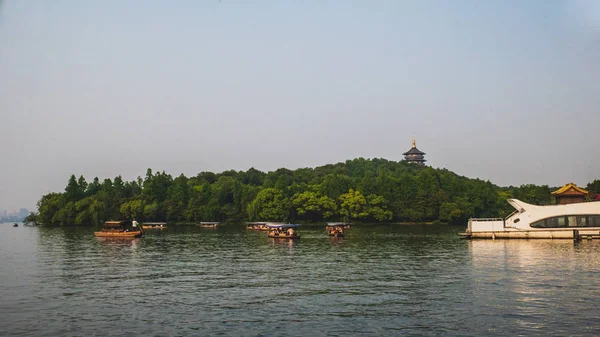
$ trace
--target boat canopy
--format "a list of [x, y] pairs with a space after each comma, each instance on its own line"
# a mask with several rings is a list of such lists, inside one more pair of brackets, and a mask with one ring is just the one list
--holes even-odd
[[327, 225], [325, 226], [345, 226], [350, 225], [353, 223], [337, 222], [329, 222], [325, 224]]
[[268, 223], [266, 226], [270, 228], [295, 228], [300, 227], [300, 224], [294, 224], [276, 223]]
[[200, 224], [207, 224], [205, 225], [212, 224], [219, 224], [219, 222], [200, 222]]
[[168, 223], [164, 222], [144, 222], [143, 225], [165, 225]]
[[246, 225], [265, 225], [268, 223], [266, 222], [246, 222]]
[[120, 227], [126, 224], [128, 222], [126, 221], [107, 221], [104, 223], [104, 227]]

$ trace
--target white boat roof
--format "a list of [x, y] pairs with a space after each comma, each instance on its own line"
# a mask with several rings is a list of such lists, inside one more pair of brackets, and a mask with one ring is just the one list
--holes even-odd
[[339, 226], [346, 225], [350, 225], [353, 223], [347, 222], [327, 222], [326, 225], [329, 226]]

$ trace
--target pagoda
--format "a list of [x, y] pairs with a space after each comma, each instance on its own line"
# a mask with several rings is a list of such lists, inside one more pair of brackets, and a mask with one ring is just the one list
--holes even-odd
[[424, 158], [425, 153], [420, 151], [416, 147], [416, 142], [414, 137], [413, 136], [412, 144], [412, 148], [408, 151], [402, 154], [405, 156], [405, 161], [417, 164], [421, 166], [424, 166], [426, 161]]
[[550, 193], [555, 196], [557, 204], [567, 204], [584, 202], [588, 191], [580, 188], [572, 183], [570, 183], [565, 185], [559, 189]]

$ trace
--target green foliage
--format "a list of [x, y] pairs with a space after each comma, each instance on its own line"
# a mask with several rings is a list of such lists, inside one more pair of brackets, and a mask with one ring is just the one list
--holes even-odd
[[589, 194], [589, 196], [588, 196], [590, 200], [595, 200], [600, 194], [600, 180], [595, 180], [592, 182], [587, 184], [586, 189], [588, 190]]
[[[316, 221], [335, 220], [378, 221], [441, 221], [454, 224], [465, 224], [470, 217], [495, 217], [508, 215], [513, 210], [505, 200], [513, 197], [532, 204], [552, 204], [551, 187], [532, 185], [498, 187], [487, 181], [459, 176], [445, 169], [436, 169], [380, 159], [357, 158], [346, 162], [296, 170], [281, 169], [265, 173], [252, 168], [245, 172], [231, 170], [220, 173], [204, 172], [189, 178], [181, 174], [175, 178], [164, 172], [148, 169], [144, 178], [139, 177], [131, 181], [124, 181], [121, 176], [100, 180], [96, 177], [88, 184], [83, 176], [71, 175], [64, 192], [44, 194], [38, 203], [38, 213], [28, 216], [29, 221], [50, 225], [79, 225], [98, 224], [106, 220], [130, 219], [134, 217], [142, 221], [194, 222], [203, 221], [291, 221], [295, 220]], [[594, 196], [600, 193], [600, 180], [595, 180], [586, 186]]]
[[142, 200], [138, 199], [133, 199], [135, 200], [130, 200], [121, 204], [120, 208], [120, 212], [125, 219], [132, 219], [134, 218], [139, 219], [143, 218], [145, 206]]
[[366, 218], [370, 214], [366, 211], [365, 206], [367, 202], [365, 198], [360, 191], [356, 190], [350, 189], [347, 193], [340, 195], [339, 199], [340, 205], [340, 215], [342, 215], [344, 220], [347, 221], [354, 219], [362, 219]]
[[253, 201], [249, 204], [247, 208], [249, 219], [252, 221], [258, 220], [281, 221], [286, 221], [289, 215], [290, 203], [288, 199], [284, 196], [282, 191], [275, 188], [265, 188], [259, 192]]
[[374, 194], [370, 194], [367, 198], [367, 204], [368, 202], [367, 210], [369, 214], [374, 220], [379, 221], [388, 221], [392, 219], [393, 215], [391, 211], [387, 210], [387, 200], [382, 196]]
[[23, 222], [26, 224], [31, 224], [36, 225], [39, 214], [34, 212], [30, 212], [30, 214], [24, 218]]
[[440, 207], [439, 216], [439, 220], [449, 223], [454, 223], [460, 219], [462, 219], [464, 214], [463, 210], [459, 207], [457, 203], [451, 202], [444, 202]]
[[319, 220], [328, 220], [337, 212], [337, 205], [335, 201], [327, 196], [320, 195], [320, 193], [311, 191], [305, 191], [300, 193], [295, 194], [292, 199], [292, 205], [300, 219], [316, 221]]

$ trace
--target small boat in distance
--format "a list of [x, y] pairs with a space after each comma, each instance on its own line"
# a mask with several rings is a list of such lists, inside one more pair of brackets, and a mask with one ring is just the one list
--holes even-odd
[[200, 224], [199, 224], [201, 228], [216, 228], [218, 227], [220, 223], [218, 222], [200, 222]]
[[475, 218], [469, 219], [466, 231], [460, 234], [465, 238], [510, 239], [514, 238], [531, 239], [574, 239], [600, 237], [600, 201], [541, 206], [529, 204], [516, 199], [508, 199], [508, 203], [516, 210], [505, 218]]
[[269, 229], [267, 226], [268, 223], [266, 222], [246, 222], [246, 228], [249, 230], [268, 231]]
[[125, 238], [134, 238], [143, 236], [143, 231], [141, 227], [133, 228], [130, 221], [106, 221], [100, 231], [93, 233], [97, 237]]
[[167, 228], [166, 223], [167, 222], [146, 222], [142, 224], [142, 228], [145, 229], [163, 229]]
[[297, 228], [301, 225], [297, 224], [271, 223], [268, 223], [267, 226], [269, 230], [268, 235], [269, 238], [286, 239], [299, 239], [300, 237], [293, 228]]
[[344, 229], [344, 230], [352, 228], [351, 227], [352, 223], [348, 222], [328, 222], [327, 221], [326, 226], [338, 226]]
[[328, 223], [326, 224], [326, 228], [328, 235], [328, 236], [335, 237], [342, 237], [344, 236], [344, 232], [345, 224], [343, 223]]
[[18, 227], [19, 226], [18, 223], [14, 223], [13, 227]]

